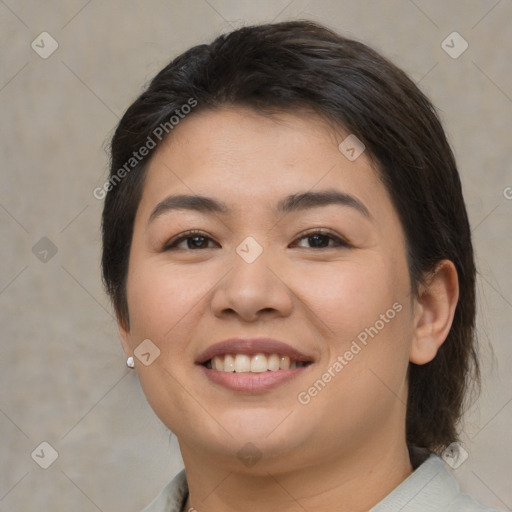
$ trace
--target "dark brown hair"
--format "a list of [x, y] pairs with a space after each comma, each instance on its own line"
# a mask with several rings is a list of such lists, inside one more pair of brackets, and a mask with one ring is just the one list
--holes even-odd
[[354, 134], [362, 141], [391, 197], [405, 232], [408, 262], [413, 293], [442, 259], [451, 260], [457, 269], [460, 295], [451, 330], [435, 358], [426, 365], [410, 364], [407, 412], [407, 442], [438, 451], [457, 439], [457, 428], [469, 383], [479, 381], [479, 371], [474, 334], [475, 310], [475, 268], [470, 230], [455, 159], [433, 105], [405, 73], [366, 45], [343, 37], [320, 25], [305, 20], [280, 23], [245, 27], [217, 38], [211, 44], [195, 46], [176, 58], [155, 76], [147, 88], [125, 113], [116, 130], [111, 143], [111, 166], [102, 219], [103, 247], [102, 265], [104, 282], [120, 321], [129, 327], [126, 281], [134, 220], [142, 192], [145, 171], [150, 157], [134, 160], [134, 152], [145, 146], [159, 145], [163, 126], [171, 138], [175, 120], [183, 117], [184, 105], [195, 105], [189, 116], [205, 108], [214, 109], [223, 105], [241, 105], [265, 113], [311, 109], [346, 132]]

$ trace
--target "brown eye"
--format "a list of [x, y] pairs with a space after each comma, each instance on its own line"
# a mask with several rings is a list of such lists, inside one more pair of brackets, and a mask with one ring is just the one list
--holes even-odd
[[187, 243], [187, 248], [190, 249], [202, 249], [207, 248], [208, 244], [208, 238], [203, 236], [197, 236], [195, 237], [189, 237], [185, 239]]
[[[220, 247], [211, 237], [201, 233], [189, 232], [183, 234], [167, 243], [162, 250], [166, 251], [175, 249], [194, 250], [198, 250], [212, 248], [215, 246]], [[216, 244], [212, 246], [210, 243]]]
[[328, 232], [316, 231], [308, 233], [297, 239], [299, 241], [293, 245], [300, 247], [307, 248], [320, 249], [342, 247], [350, 247], [350, 244], [342, 239]]

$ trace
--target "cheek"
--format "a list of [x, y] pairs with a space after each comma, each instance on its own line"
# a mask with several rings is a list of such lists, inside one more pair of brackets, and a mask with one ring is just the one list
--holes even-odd
[[[297, 292], [318, 318], [344, 339], [348, 336], [354, 336], [366, 328], [371, 326], [397, 302], [403, 304], [408, 294], [408, 275], [406, 266], [397, 264], [388, 260], [374, 258], [369, 261], [344, 261], [313, 265], [305, 272], [297, 273], [295, 280]], [[391, 310], [388, 316], [394, 316], [395, 311]]]
[[159, 355], [148, 367], [137, 362], [137, 371], [140, 383], [149, 403], [161, 421], [175, 432], [180, 431], [180, 417], [195, 413], [189, 394], [183, 392], [186, 375], [182, 370], [190, 364], [190, 356], [187, 351], [190, 336], [198, 322], [197, 316], [202, 306], [201, 299], [206, 295], [209, 288], [203, 273], [201, 276], [166, 265], [147, 261], [135, 261], [128, 279], [127, 294], [130, 318], [130, 336], [129, 341], [133, 350], [145, 339], [149, 339], [159, 349]]
[[195, 307], [200, 307], [201, 298], [208, 292], [208, 282], [196, 275], [188, 269], [183, 270], [163, 264], [153, 264], [149, 261], [133, 265], [134, 270], [129, 276], [127, 290], [130, 317], [131, 337], [134, 343], [141, 338], [149, 338], [153, 341], [162, 349], [170, 345], [164, 342], [169, 339], [173, 339], [173, 347], [178, 349], [179, 345], [173, 337], [187, 322], [187, 318], [193, 311]]
[[312, 377], [309, 388], [302, 389], [301, 402], [310, 401], [309, 408], [310, 416], [339, 434], [340, 438], [354, 437], [370, 435], [375, 427], [383, 424], [393, 415], [393, 411], [398, 411], [398, 417], [405, 413], [405, 405], [407, 401], [407, 378], [411, 333], [410, 311], [409, 302], [388, 301], [388, 294], [381, 294], [374, 288], [372, 293], [380, 297], [369, 301], [362, 310], [348, 302], [346, 310], [338, 314], [337, 329], [330, 333], [329, 361], [323, 364], [319, 372]]
[[406, 262], [391, 257], [383, 258], [375, 257], [365, 261], [345, 261], [330, 265], [312, 267], [310, 272], [302, 273], [300, 288], [304, 291], [304, 300], [314, 315], [321, 321], [317, 323], [324, 331], [327, 360], [323, 360], [323, 371], [329, 370], [337, 376], [329, 386], [331, 391], [322, 397], [317, 404], [329, 408], [329, 401], [338, 402], [338, 411], [358, 409], [362, 413], [376, 406], [375, 412], [389, 402], [385, 398], [393, 399], [403, 394], [412, 336], [412, 329], [409, 293], [409, 276]]

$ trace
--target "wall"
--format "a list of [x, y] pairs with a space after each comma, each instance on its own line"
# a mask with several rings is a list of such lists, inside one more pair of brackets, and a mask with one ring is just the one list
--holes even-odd
[[[243, 24], [309, 17], [373, 46], [406, 70], [438, 107], [457, 158], [472, 226], [478, 264], [479, 327], [484, 365], [484, 392], [467, 417], [463, 446], [470, 456], [455, 472], [463, 488], [485, 503], [512, 510], [512, 491], [509, 485], [512, 453], [509, 431], [512, 425], [512, 346], [510, 342], [512, 295], [510, 220], [512, 212], [511, 138], [512, 102], [512, 3], [508, 0], [463, 1], [391, 0], [265, 0], [257, 2], [228, 0], [118, 0], [28, 1], [6, 0], [0, 3], [0, 110], [1, 114], [0, 247], [1, 382], [0, 391], [0, 511], [12, 512], [36, 510], [139, 511], [182, 465], [177, 444], [147, 406], [134, 373], [126, 368], [111, 309], [99, 281], [101, 203], [92, 192], [105, 181], [108, 159], [104, 149], [120, 116], [150, 78], [177, 53]], [[470, 46], [456, 59], [442, 49], [442, 42], [456, 30]], [[52, 448], [39, 443], [47, 441], [59, 456], [46, 471], [39, 466], [52, 461]], [[454, 57], [463, 41], [447, 42]]]

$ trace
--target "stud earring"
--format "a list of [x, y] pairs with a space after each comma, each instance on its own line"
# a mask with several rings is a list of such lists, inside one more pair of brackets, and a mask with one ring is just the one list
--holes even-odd
[[131, 356], [127, 358], [126, 364], [129, 368], [133, 369], [135, 366], [134, 358]]

